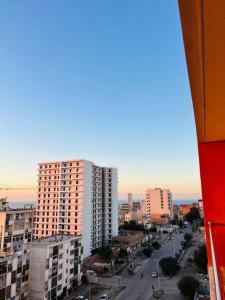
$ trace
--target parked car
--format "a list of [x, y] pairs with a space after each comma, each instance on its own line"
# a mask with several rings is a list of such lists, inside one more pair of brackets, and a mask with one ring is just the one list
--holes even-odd
[[73, 300], [89, 300], [83, 296], [78, 296], [72, 299]]
[[104, 294], [102, 295], [100, 300], [109, 300], [109, 295], [108, 294]]
[[87, 275], [93, 276], [97, 276], [96, 272], [92, 270], [87, 270]]
[[152, 272], [151, 276], [153, 277], [151, 278], [157, 278], [158, 276], [158, 272], [154, 272], [156, 271]]

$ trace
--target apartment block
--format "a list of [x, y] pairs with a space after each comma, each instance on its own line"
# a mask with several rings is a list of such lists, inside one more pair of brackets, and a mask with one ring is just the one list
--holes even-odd
[[82, 235], [84, 248], [84, 257], [89, 256], [93, 250], [105, 244], [111, 244], [112, 240], [112, 236], [118, 234], [118, 222], [117, 169], [96, 166], [92, 162], [85, 160], [72, 160], [68, 161], [63, 161], [40, 163], [38, 170], [38, 200], [34, 224], [34, 237], [39, 238], [59, 234]]
[[28, 292], [29, 294], [28, 287], [29, 265], [29, 260], [24, 264], [20, 256], [7, 253], [0, 252], [0, 300], [23, 300], [28, 299]]
[[6, 200], [1, 198], [0, 203], [0, 252], [1, 250], [0, 259], [0, 299], [13, 299], [17, 300], [28, 299], [28, 289], [29, 267], [30, 263], [29, 254], [32, 237], [32, 233], [33, 215], [34, 211], [32, 207], [30, 206], [24, 209], [10, 209]]
[[133, 204], [133, 194], [132, 193], [128, 193], [128, 205], [129, 209], [131, 209]]
[[82, 254], [81, 237], [65, 235], [55, 235], [50, 237], [33, 240], [30, 255], [30, 263], [29, 290], [29, 300], [44, 300], [61, 299], [68, 294], [68, 292], [73, 290], [79, 283], [81, 279], [80, 267], [82, 259]]
[[167, 223], [171, 217], [172, 215], [172, 193], [167, 189], [156, 188], [154, 189], [147, 189], [146, 193], [145, 206], [145, 212], [148, 217], [150, 217], [152, 222], [155, 223]]

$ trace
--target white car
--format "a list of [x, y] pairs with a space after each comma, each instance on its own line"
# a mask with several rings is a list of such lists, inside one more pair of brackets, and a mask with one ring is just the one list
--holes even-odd
[[78, 296], [72, 299], [73, 300], [89, 300], [83, 296]]
[[100, 300], [109, 300], [109, 295], [108, 294], [104, 294], [102, 295]]
[[158, 276], [158, 272], [152, 272], [152, 276], [151, 274], [152, 278], [157, 278]]
[[92, 270], [87, 270], [87, 274], [90, 276], [97, 276], [96, 272]]

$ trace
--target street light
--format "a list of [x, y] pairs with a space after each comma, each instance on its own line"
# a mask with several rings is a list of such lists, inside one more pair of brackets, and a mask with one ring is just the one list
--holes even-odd
[[160, 274], [159, 265], [159, 261], [156, 259], [155, 258], [156, 265], [158, 276], [158, 288], [160, 292], [161, 286]]

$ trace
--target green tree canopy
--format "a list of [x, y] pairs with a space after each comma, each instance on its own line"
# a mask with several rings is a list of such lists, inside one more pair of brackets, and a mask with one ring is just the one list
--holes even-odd
[[177, 265], [177, 261], [176, 258], [172, 257], [167, 257], [163, 258], [159, 261], [159, 265], [162, 271], [165, 276], [169, 276], [176, 273], [179, 268], [179, 265]]
[[142, 252], [145, 256], [150, 257], [152, 253], [152, 248], [150, 247], [145, 247], [142, 251]]
[[195, 277], [189, 276], [184, 276], [179, 280], [178, 285], [177, 283], [179, 289], [183, 295], [188, 297], [192, 300], [195, 294], [195, 293], [199, 286], [199, 282]]
[[196, 220], [200, 219], [200, 215], [199, 210], [197, 207], [193, 206], [190, 210], [188, 214], [187, 212], [186, 219], [188, 221], [192, 224], [194, 220]]
[[102, 246], [104, 247], [100, 247], [98, 250], [98, 255], [101, 257], [103, 261], [107, 263], [111, 262], [112, 258], [112, 250], [110, 246]]
[[207, 255], [206, 245], [204, 244], [205, 245], [200, 245], [196, 251], [195, 249], [194, 256], [194, 261], [197, 266], [206, 273], [207, 273], [208, 260]]
[[184, 238], [187, 243], [188, 244], [192, 239], [192, 234], [188, 233], [185, 233], [184, 236]]
[[129, 221], [125, 221], [124, 224], [119, 227], [119, 229], [128, 230], [140, 231], [144, 231], [144, 225], [142, 224], [138, 224], [136, 221], [132, 220], [131, 221], [127, 222]]

